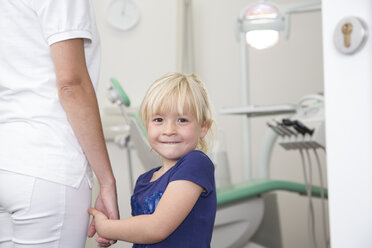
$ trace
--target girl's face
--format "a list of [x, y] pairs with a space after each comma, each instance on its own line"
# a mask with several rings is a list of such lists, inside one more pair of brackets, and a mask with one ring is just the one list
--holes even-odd
[[188, 113], [184, 113], [181, 115], [175, 110], [171, 110], [166, 113], [156, 114], [149, 119], [147, 127], [149, 142], [152, 148], [162, 157], [164, 166], [173, 166], [180, 158], [196, 148], [198, 141], [206, 135], [209, 127], [206, 125], [200, 125], [193, 114]]

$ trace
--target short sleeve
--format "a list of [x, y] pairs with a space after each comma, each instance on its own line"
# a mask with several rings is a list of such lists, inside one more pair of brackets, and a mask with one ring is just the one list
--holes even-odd
[[215, 190], [214, 166], [212, 162], [207, 155], [200, 151], [195, 150], [189, 153], [182, 158], [178, 161], [177, 168], [171, 176], [169, 182], [179, 180], [186, 180], [191, 181], [199, 185], [204, 188], [207, 192], [203, 192], [201, 196], [205, 197]]
[[76, 38], [83, 38], [88, 40], [92, 40], [92, 31], [94, 24], [94, 12], [90, 0], [34, 0], [32, 3], [32, 7], [39, 18], [44, 37], [48, 44], [50, 45], [59, 41]]

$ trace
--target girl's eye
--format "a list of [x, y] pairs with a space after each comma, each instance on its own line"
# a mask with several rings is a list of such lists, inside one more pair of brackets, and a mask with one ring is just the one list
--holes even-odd
[[177, 122], [182, 123], [186, 123], [188, 120], [184, 118], [179, 118], [177, 121]]
[[158, 117], [156, 118], [154, 118], [153, 121], [156, 122], [161, 122], [164, 120], [162, 118]]

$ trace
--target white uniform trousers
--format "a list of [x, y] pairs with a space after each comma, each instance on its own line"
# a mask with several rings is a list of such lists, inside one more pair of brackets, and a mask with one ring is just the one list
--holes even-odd
[[89, 220], [88, 209], [91, 203], [91, 190], [85, 177], [78, 189], [44, 180], [11, 172], [0, 170], [0, 248], [84, 248], [86, 239]]

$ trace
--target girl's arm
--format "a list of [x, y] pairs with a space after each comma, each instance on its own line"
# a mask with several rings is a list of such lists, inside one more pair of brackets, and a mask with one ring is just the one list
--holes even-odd
[[190, 212], [198, 199], [203, 190], [203, 188], [199, 185], [190, 181], [184, 180], [179, 180], [170, 182], [165, 191], [158, 204], [154, 213], [149, 215], [141, 215], [119, 220], [111, 220], [95, 209], [90, 209], [89, 211], [95, 218], [96, 229], [99, 235], [107, 239], [121, 240], [133, 243], [144, 244], [156, 243], [165, 239], [180, 225]]
[[[51, 52], [56, 74], [57, 83], [59, 98], [74, 132], [100, 184], [100, 193], [96, 201], [96, 208], [103, 212], [111, 219], [118, 219], [119, 215], [118, 212], [116, 190], [116, 184], [108, 156], [103, 134], [96, 96], [86, 65], [84, 50], [84, 43], [83, 39], [71, 39], [58, 42], [51, 45]], [[93, 221], [88, 232], [89, 236], [93, 236], [95, 232]]]

